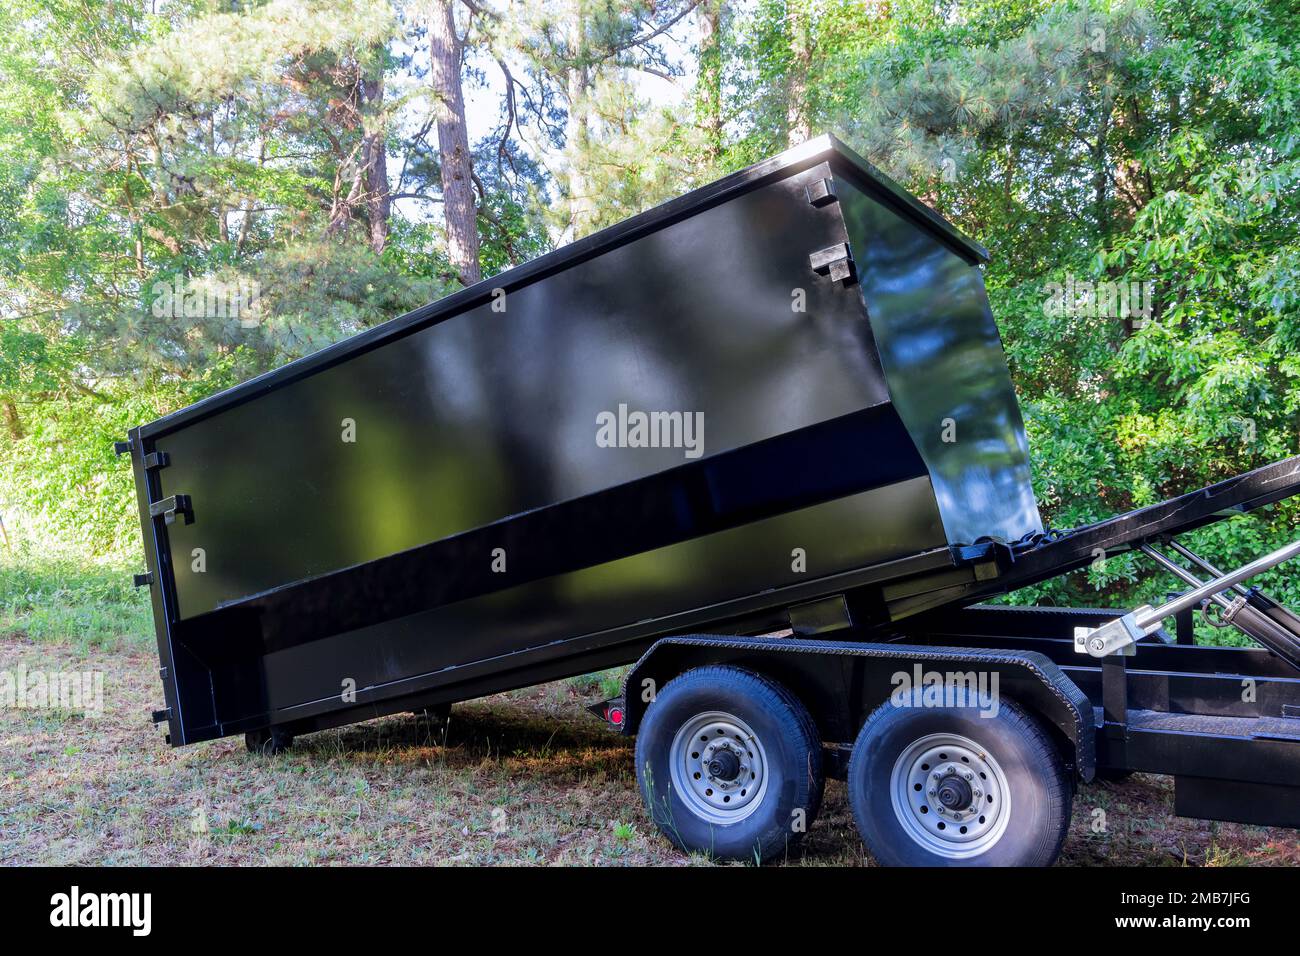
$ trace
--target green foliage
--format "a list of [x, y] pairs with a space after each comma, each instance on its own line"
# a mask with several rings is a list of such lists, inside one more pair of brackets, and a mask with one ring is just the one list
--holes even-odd
[[[992, 251], [985, 281], [1028, 424], [1037, 494], [1049, 525], [1073, 528], [1298, 452], [1300, 400], [1300, 18], [1281, 0], [776, 0], [592, 4], [581, 0], [486, 1], [459, 8], [468, 88], [499, 103], [500, 125], [473, 148], [483, 273], [488, 276], [797, 142], [807, 130], [835, 131]], [[0, 459], [0, 512], [17, 544], [5, 557], [4, 613], [39, 632], [38, 602], [18, 603], [14, 581], [40, 597], [65, 591], [30, 582], [42, 550], [61, 554], [49, 579], [96, 590], [59, 563], [101, 555], [139, 566], [130, 472], [110, 451], [129, 428], [436, 298], [456, 287], [437, 206], [440, 173], [419, 15], [387, 0], [183, 0], [154, 9], [108, 0], [11, 0], [0, 9]], [[1124, 605], [1160, 598], [1171, 585], [1123, 555], [1015, 596], [1019, 600]], [[1199, 531], [1195, 540], [1225, 565], [1265, 551], [1293, 533], [1298, 507], [1291, 503]], [[386, 144], [393, 212], [376, 212], [360, 159], [374, 142]], [[251, 291], [241, 313], [185, 304], [216, 301], [233, 289]], [[664, 103], [647, 94], [648, 75], [678, 83], [682, 100]], [[1266, 579], [1279, 598], [1300, 605], [1298, 585], [1282, 570]]]
[[0, 506], [10, 538], [38, 550], [53, 550], [90, 559], [101, 554], [124, 558], [139, 554], [139, 526], [134, 514], [134, 488], [130, 466], [113, 453], [113, 442], [124, 439], [130, 427], [152, 420], [229, 380], [215, 369], [185, 385], [97, 396], [81, 395], [43, 403], [40, 416], [28, 416], [24, 436], [5, 445], [5, 468], [0, 473]]

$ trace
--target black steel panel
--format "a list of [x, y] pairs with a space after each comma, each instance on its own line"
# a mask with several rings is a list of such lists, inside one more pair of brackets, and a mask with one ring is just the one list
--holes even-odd
[[[508, 291], [503, 313], [482, 305], [156, 440], [172, 461], [161, 474], [162, 494], [188, 494], [195, 521], [167, 529], [177, 555], [204, 549], [207, 569], [199, 575], [178, 561], [176, 588], [184, 619], [272, 588], [372, 560], [676, 467], [690, 460], [680, 448], [601, 448], [596, 443], [598, 414], [620, 410], [671, 411], [703, 415], [703, 455], [712, 456], [880, 403], [887, 398], [856, 292], [811, 274], [807, 253], [843, 236], [838, 210], [808, 205], [802, 177], [776, 182], [534, 284]], [[807, 314], [791, 310], [794, 288], [806, 289]], [[355, 422], [355, 443], [342, 441], [344, 419]]]
[[1043, 529], [1030, 481], [1029, 448], [997, 327], [992, 316], [979, 267], [874, 198], [880, 187], [845, 176], [836, 183], [868, 313], [893, 403], [917, 444], [930, 472], [949, 541], [958, 545], [991, 536], [1009, 542]]
[[1300, 827], [1300, 785], [1257, 783], [1180, 775], [1175, 778], [1175, 814], [1179, 816], [1226, 821], [1265, 826]]
[[[269, 653], [264, 660], [272, 706], [279, 708], [336, 694], [342, 677], [353, 678], [359, 687], [369, 687], [430, 674], [473, 660], [504, 657], [524, 648], [536, 648], [564, 638], [575, 638], [601, 622], [624, 623], [668, 616], [677, 611], [750, 596], [759, 581], [771, 588], [789, 587], [809, 578], [820, 579], [846, 566], [880, 563], [900, 554], [902, 540], [940, 532], [936, 513], [918, 527], [916, 502], [929, 493], [927, 480], [916, 479], [654, 550], [646, 551], [581, 570], [445, 605], [420, 614]], [[616, 633], [574, 643], [563, 652], [572, 653], [625, 639]], [[808, 552], [808, 571], [797, 572], [791, 568], [791, 550], [803, 546]]]

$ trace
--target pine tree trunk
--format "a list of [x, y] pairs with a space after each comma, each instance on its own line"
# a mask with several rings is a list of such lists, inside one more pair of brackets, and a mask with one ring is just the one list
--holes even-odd
[[812, 55], [812, 40], [808, 12], [795, 3], [791, 3], [788, 12], [790, 37], [791, 67], [787, 77], [787, 146], [792, 147], [804, 142], [813, 137], [808, 110], [808, 84]]
[[468, 286], [480, 280], [479, 241], [470, 155], [460, 72], [461, 51], [455, 28], [452, 0], [432, 0], [429, 28], [435, 115], [438, 137], [449, 258], [462, 283]]
[[700, 79], [702, 123], [705, 134], [707, 159], [712, 163], [717, 161], [721, 152], [723, 119], [722, 114], [720, 29], [724, 0], [703, 0], [698, 9]]
[[568, 185], [571, 238], [577, 238], [587, 233], [595, 219], [595, 211], [586, 170], [589, 153], [589, 103], [591, 80], [590, 69], [586, 62], [587, 50], [585, 40], [586, 18], [584, 3], [578, 2], [571, 14], [568, 41], [571, 54], [575, 61], [567, 67], [565, 76], [568, 107], [566, 122], [566, 148], [568, 159]]
[[386, 118], [383, 112], [384, 86], [382, 66], [377, 66], [375, 75], [361, 80], [362, 118], [365, 125], [362, 155], [366, 204], [370, 246], [376, 254], [382, 253], [388, 238], [391, 206], [390, 189], [388, 180], [385, 141]]

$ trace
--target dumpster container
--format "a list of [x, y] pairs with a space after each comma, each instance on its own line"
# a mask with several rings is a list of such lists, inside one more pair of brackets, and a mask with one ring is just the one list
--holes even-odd
[[296, 732], [489, 693], [632, 661], [658, 636], [687, 629], [752, 629], [829, 595], [963, 564], [977, 543], [1012, 543], [1040, 532], [1023, 424], [981, 278], [986, 252], [831, 137], [826, 136], [132, 431], [122, 449], [132, 453], [166, 699], [162, 712], [173, 745], [279, 726]]

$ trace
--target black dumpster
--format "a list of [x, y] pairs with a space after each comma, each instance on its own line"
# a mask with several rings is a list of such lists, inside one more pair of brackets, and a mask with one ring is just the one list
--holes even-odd
[[985, 252], [832, 138], [822, 138], [131, 432], [130, 436], [172, 744], [177, 745], [268, 726], [320, 727], [482, 694], [631, 661], [658, 635], [708, 627], [750, 631], [817, 597], [962, 565], [977, 542], [1013, 542], [1042, 529], [1030, 484], [1026, 437], [980, 272]]

